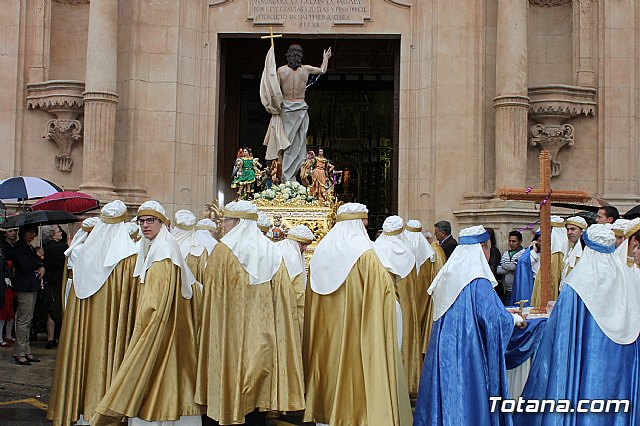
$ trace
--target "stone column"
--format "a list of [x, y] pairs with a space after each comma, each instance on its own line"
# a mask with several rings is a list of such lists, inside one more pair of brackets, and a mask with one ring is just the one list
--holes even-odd
[[118, 0], [91, 0], [90, 7], [87, 52], [86, 79], [84, 97], [84, 134], [83, 173], [81, 189], [99, 196], [115, 196], [113, 181], [113, 163], [115, 134], [115, 119], [118, 97], [116, 93], [117, 63], [117, 36]]
[[527, 142], [527, 118], [529, 106], [527, 83], [527, 28], [528, 0], [498, 0], [497, 28], [496, 67], [496, 95], [494, 99], [495, 117], [496, 188], [508, 187], [517, 188], [524, 186], [526, 174]]

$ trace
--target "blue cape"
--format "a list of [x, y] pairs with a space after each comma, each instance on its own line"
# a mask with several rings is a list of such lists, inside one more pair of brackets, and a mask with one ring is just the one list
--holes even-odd
[[514, 305], [521, 300], [529, 300], [529, 302], [525, 303], [525, 306], [530, 306], [530, 304], [534, 283], [530, 256], [531, 248], [527, 248], [523, 253], [518, 260], [515, 273], [510, 302], [510, 305]]
[[628, 345], [617, 344], [608, 338], [599, 327], [576, 292], [569, 286], [565, 284], [542, 336], [542, 340], [534, 358], [526, 385], [522, 397], [526, 399], [560, 399], [571, 400], [571, 408], [577, 408], [577, 400], [596, 400], [625, 399], [629, 400], [629, 413], [545, 413], [541, 414], [519, 413], [514, 416], [514, 424], [525, 426], [557, 426], [561, 425], [582, 426], [625, 426], [640, 425], [640, 406], [638, 402], [640, 389], [639, 348], [638, 341]]
[[527, 325], [523, 328], [515, 328], [511, 337], [505, 354], [506, 360], [506, 368], [510, 370], [518, 367], [534, 355], [541, 341], [544, 329], [547, 322], [546, 318], [535, 319], [527, 320]]
[[513, 423], [510, 414], [496, 412], [490, 413], [490, 396], [509, 398], [505, 364], [505, 351], [514, 327], [513, 318], [505, 309], [489, 281], [481, 277], [472, 281], [458, 296], [455, 302], [443, 316], [434, 322], [427, 352], [422, 370], [413, 426], [442, 425], [509, 426]]

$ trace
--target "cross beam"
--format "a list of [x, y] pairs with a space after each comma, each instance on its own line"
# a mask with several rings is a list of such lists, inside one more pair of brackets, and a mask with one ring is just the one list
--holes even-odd
[[265, 36], [261, 36], [261, 39], [270, 39], [271, 41], [271, 45], [273, 48], [274, 44], [274, 39], [277, 38], [281, 38], [284, 36], [281, 34], [273, 34], [273, 27], [269, 26], [270, 34]]
[[545, 307], [550, 298], [551, 275], [551, 203], [556, 201], [571, 202], [585, 202], [591, 199], [590, 193], [582, 191], [553, 191], [551, 187], [551, 156], [548, 150], [542, 150], [539, 157], [540, 165], [540, 188], [535, 189], [531, 188], [524, 189], [502, 188], [497, 191], [497, 195], [502, 199], [509, 200], [531, 201], [540, 203], [540, 228], [541, 232], [540, 269], [538, 273], [541, 274], [541, 308]]

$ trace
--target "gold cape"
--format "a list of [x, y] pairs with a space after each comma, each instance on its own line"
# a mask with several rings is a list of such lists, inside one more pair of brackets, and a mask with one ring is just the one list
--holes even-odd
[[148, 421], [176, 421], [182, 416], [201, 415], [203, 410], [194, 403], [194, 395], [197, 348], [191, 301], [181, 295], [181, 270], [168, 259], [156, 262], [147, 270], [145, 283], [141, 284], [133, 334], [121, 366], [91, 420], [91, 426], [118, 425], [122, 417], [136, 417]]
[[417, 396], [422, 364], [422, 340], [421, 342], [422, 330], [419, 320], [419, 299], [416, 298], [417, 288], [417, 278], [415, 265], [409, 275], [403, 279], [396, 278], [396, 291], [400, 305], [402, 314], [402, 338], [401, 355], [403, 363], [405, 375], [408, 386], [409, 396]]
[[424, 304], [420, 306], [422, 333], [422, 353], [426, 354], [433, 324], [433, 302], [432, 297], [426, 292], [433, 281], [446, 262], [445, 254], [442, 248], [435, 242], [431, 244], [436, 254], [434, 263], [428, 260], [422, 265], [418, 278], [418, 284], [417, 288], [420, 290], [421, 294], [417, 296], [419, 301]]
[[189, 254], [185, 260], [187, 265], [196, 279], [197, 283], [192, 286], [193, 295], [191, 299], [193, 319], [193, 321], [196, 327], [196, 341], [198, 344], [202, 307], [202, 299], [203, 297], [201, 288], [201, 284], [204, 280], [206, 265], [209, 257], [206, 250], [200, 256], [196, 256]]
[[301, 343], [303, 338], [304, 318], [305, 289], [306, 285], [303, 280], [303, 273], [296, 275], [292, 280], [292, 284], [295, 292], [297, 304], [296, 303], [297, 320], [299, 328], [300, 338]]
[[376, 425], [395, 426], [409, 426], [412, 422], [412, 413], [397, 339], [396, 298], [393, 279], [380, 262], [373, 250], [368, 250], [358, 259], [342, 285], [333, 293], [326, 295], [317, 294], [307, 287], [305, 305], [305, 334], [303, 348], [306, 376], [306, 408], [303, 421], [325, 423], [334, 426]]
[[244, 416], [256, 410], [286, 412], [304, 410], [304, 387], [299, 329], [296, 308], [296, 295], [283, 261], [271, 282], [249, 286], [249, 276], [231, 250], [224, 244], [217, 244], [209, 258], [204, 286], [203, 309], [195, 397], [197, 403], [207, 407], [207, 416], [223, 425], [244, 423]]
[[92, 417], [97, 405], [110, 385], [120, 366], [133, 332], [138, 286], [138, 280], [133, 278], [133, 273], [137, 255], [132, 255], [118, 263], [102, 287], [93, 295], [85, 299], [78, 299], [72, 286], [64, 316], [53, 379], [47, 417], [55, 425], [67, 425], [75, 423], [81, 414], [86, 421]]
[[[564, 255], [562, 252], [557, 252], [552, 254], [551, 259], [551, 285], [549, 297], [551, 301], [557, 300], [559, 293], [559, 286], [562, 274]], [[531, 299], [531, 306], [539, 306], [541, 299], [541, 274], [538, 273], [534, 281], [534, 286]]]

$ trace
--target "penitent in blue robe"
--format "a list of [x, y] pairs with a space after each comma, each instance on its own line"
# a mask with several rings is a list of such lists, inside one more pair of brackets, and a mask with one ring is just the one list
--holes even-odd
[[514, 327], [513, 317], [506, 311], [488, 279], [480, 278], [474, 280], [464, 288], [448, 311], [433, 324], [430, 340], [422, 370], [413, 426], [442, 425], [465, 425], [486, 426], [511, 425], [511, 414], [490, 413], [490, 396], [509, 398], [505, 362], [505, 352]]
[[532, 293], [534, 284], [530, 254], [531, 252], [531, 248], [527, 248], [523, 253], [518, 260], [516, 267], [510, 302], [510, 305], [516, 305], [517, 302], [521, 300], [528, 300], [529, 302], [525, 303], [525, 306], [530, 306], [530, 302], [532, 297]]
[[562, 425], [581, 426], [627, 426], [640, 425], [640, 406], [639, 402], [640, 382], [639, 366], [640, 356], [638, 341], [627, 345], [620, 345], [609, 339], [599, 327], [579, 296], [569, 285], [565, 284], [544, 331], [541, 343], [536, 353], [522, 397], [529, 400], [538, 399], [571, 400], [571, 408], [577, 408], [577, 400], [605, 400], [618, 399], [629, 400], [629, 413], [545, 413], [541, 414], [517, 413], [514, 418], [514, 424], [520, 426], [558, 426]]

